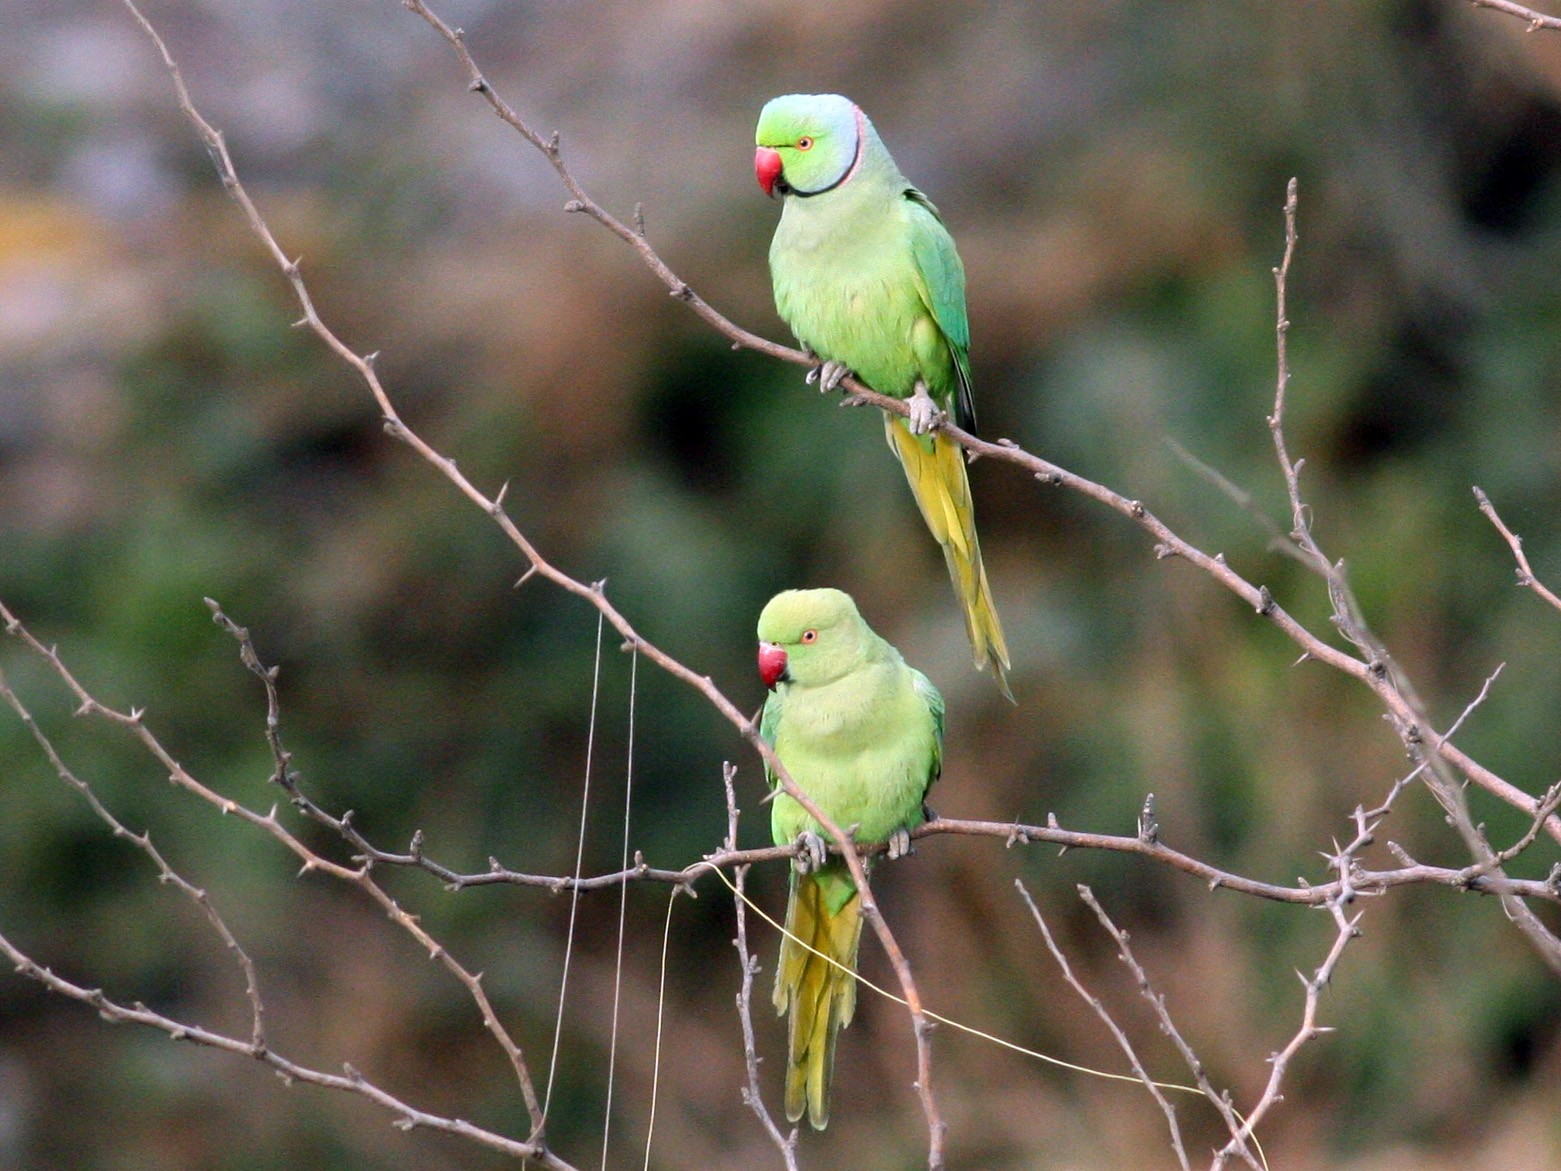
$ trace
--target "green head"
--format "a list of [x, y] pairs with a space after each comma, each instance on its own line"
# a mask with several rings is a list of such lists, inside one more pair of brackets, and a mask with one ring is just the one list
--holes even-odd
[[762, 611], [757, 625], [759, 673], [768, 688], [783, 682], [812, 686], [827, 684], [847, 674], [862, 662], [874, 637], [850, 596], [840, 590], [839, 589], [786, 590], [772, 598]]
[[755, 174], [768, 196], [779, 190], [782, 194], [815, 195], [845, 183], [858, 167], [869, 131], [868, 121], [858, 106], [840, 94], [793, 94], [772, 99], [762, 108], [756, 132]]

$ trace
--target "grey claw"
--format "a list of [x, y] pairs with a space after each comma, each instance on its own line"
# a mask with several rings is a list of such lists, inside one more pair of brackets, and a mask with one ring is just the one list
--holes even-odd
[[[850, 374], [849, 368], [843, 363], [836, 361], [827, 361], [814, 370], [821, 393], [829, 393], [837, 390], [842, 380]], [[810, 384], [814, 379], [809, 378]]]
[[914, 853], [914, 849], [909, 830], [902, 826], [892, 832], [887, 842], [887, 857], [891, 862]]
[[823, 839], [819, 834], [806, 830], [799, 834], [796, 840], [799, 852], [794, 859], [794, 866], [798, 874], [804, 875], [822, 868], [827, 858], [827, 848]]
[[908, 426], [913, 435], [924, 435], [933, 430], [943, 413], [928, 393], [924, 384], [918, 381], [914, 394], [906, 401], [909, 408]]

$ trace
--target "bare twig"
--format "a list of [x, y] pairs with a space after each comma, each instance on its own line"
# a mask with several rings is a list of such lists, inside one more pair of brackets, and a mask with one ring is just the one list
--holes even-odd
[[[1483, 872], [1499, 879], [1505, 878], [1493, 851], [1471, 818], [1464, 789], [1455, 769], [1542, 822], [1559, 841], [1557, 820], [1543, 808], [1541, 801], [1502, 781], [1499, 790], [1489, 783], [1495, 775], [1469, 769], [1461, 752], [1449, 752], [1445, 737], [1436, 736], [1414, 686], [1395, 664], [1385, 645], [1369, 628], [1346, 579], [1342, 562], [1334, 563], [1321, 551], [1312, 531], [1309, 510], [1303, 501], [1299, 481], [1303, 461], [1290, 459], [1283, 427], [1285, 400], [1289, 382], [1288, 345], [1287, 280], [1296, 245], [1297, 182], [1289, 180], [1284, 208], [1285, 247], [1281, 264], [1275, 268], [1277, 377], [1274, 408], [1268, 422], [1292, 508], [1293, 528], [1290, 535], [1313, 569], [1326, 582], [1335, 627], [1360, 653], [1367, 679], [1389, 708], [1390, 721], [1412, 759], [1426, 763], [1419, 775]], [[1509, 918], [1554, 971], [1561, 975], [1561, 941], [1517, 896], [1505, 891], [1498, 895]]]
[[31, 733], [60, 777], [80, 794], [98, 818], [108, 825], [114, 837], [128, 841], [148, 857], [157, 868], [159, 882], [172, 885], [198, 906], [225, 947], [233, 953], [243, 973], [251, 1014], [251, 1054], [258, 1057], [263, 1054], [267, 1045], [264, 1027], [264, 1008], [256, 969], [250, 957], [229, 928], [205, 890], [197, 887], [176, 872], [152, 842], [149, 830], [138, 834], [128, 830], [100, 800], [90, 785], [70, 769], [10, 685], [4, 671], [0, 668], [0, 693]]
[[124, 1005], [106, 996], [102, 990], [75, 984], [34, 961], [4, 935], [0, 933], [0, 950], [18, 971], [56, 993], [89, 1006], [107, 1020], [120, 1023], [133, 1023], [159, 1030], [171, 1038], [257, 1059], [272, 1068], [286, 1083], [297, 1081], [357, 1094], [396, 1114], [395, 1125], [402, 1129], [424, 1128], [462, 1137], [488, 1149], [514, 1158], [534, 1160], [551, 1171], [578, 1171], [574, 1167], [539, 1144], [515, 1140], [459, 1119], [436, 1115], [418, 1109], [368, 1080], [348, 1063], [339, 1076], [296, 1063], [269, 1048], [177, 1020], [147, 1008], [144, 1004]]
[[1230, 1142], [1216, 1154], [1210, 1171], [1218, 1171], [1236, 1154], [1245, 1152], [1245, 1144], [1268, 1113], [1282, 1098], [1283, 1080], [1294, 1057], [1306, 1043], [1333, 1029], [1316, 1023], [1322, 991], [1329, 983], [1347, 945], [1360, 935], [1359, 924], [1364, 912], [1349, 916], [1345, 911], [1354, 899], [1353, 876], [1356, 853], [1372, 842], [1372, 825], [1362, 811], [1356, 810], [1357, 833], [1350, 843], [1338, 850], [1333, 860], [1340, 882], [1339, 893], [1325, 905], [1336, 926], [1334, 938], [1323, 961], [1310, 977], [1297, 973], [1305, 989], [1301, 1024], [1284, 1047], [1270, 1057], [1270, 1076], [1258, 1101], [1247, 1112], [1241, 1127], [1233, 1133]]
[[1196, 474], [1214, 487], [1254, 520], [1268, 536], [1268, 548], [1309, 566], [1309, 560], [1297, 545], [1258, 504], [1251, 493], [1232, 481], [1217, 469], [1195, 455], [1178, 442], [1168, 439], [1167, 444], [1175, 455]]
[[1517, 17], [1527, 23], [1527, 31], [1532, 32], [1542, 29], [1561, 29], [1561, 17], [1546, 15], [1526, 6], [1520, 5], [1509, 0], [1470, 0], [1475, 7], [1488, 8]]
[[1479, 509], [1491, 522], [1508, 544], [1516, 562], [1517, 585], [1529, 589], [1554, 608], [1561, 610], [1561, 599], [1541, 582], [1534, 573], [1522, 546], [1522, 538], [1510, 530], [1500, 517], [1485, 492], [1476, 485], [1473, 489]]
[[[263, 815], [207, 787], [182, 767], [146, 724], [143, 712], [133, 709], [124, 713], [98, 701], [72, 673], [54, 649], [43, 645], [1, 601], [0, 614], [5, 630], [43, 658], [79, 701], [78, 714], [99, 716], [129, 731], [165, 769], [171, 783], [227, 814], [236, 817], [268, 833], [299, 859], [302, 873], [322, 872], [361, 889], [433, 959], [437, 959], [466, 989], [482, 1015], [484, 1024], [507, 1054], [523, 1093], [535, 1127], [541, 1120], [541, 1112], [521, 1049], [500, 1021], [481, 982], [481, 975], [469, 971], [410, 914], [373, 879], [370, 862], [354, 868], [334, 862], [314, 852], [278, 820], [276, 808]], [[533, 1135], [530, 1149], [545, 1150], [540, 1133]]]
[[1171, 1144], [1183, 1171], [1190, 1170], [1175, 1110], [1145, 1069], [1126, 1035], [1099, 999], [1084, 986], [1074, 973], [1065, 955], [1056, 942], [1032, 897], [1020, 879], [1015, 879], [1015, 886], [1032, 914], [1045, 942], [1067, 981], [1103, 1022], [1127, 1057], [1134, 1071], [1165, 1116], [1169, 1131]]
[[[742, 976], [736, 1000], [742, 1030], [747, 1082], [741, 1091], [743, 1101], [753, 1110], [789, 1171], [797, 1171], [796, 1151], [798, 1132], [794, 1126], [789, 1134], [783, 1134], [764, 1102], [759, 1079], [759, 1062], [751, 1010], [753, 977], [760, 971], [759, 961], [748, 949], [746, 926], [745, 881], [750, 866], [745, 864], [736, 867], [734, 875], [734, 901], [736, 920], [736, 935], [733, 942], [738, 952]], [[739, 812], [734, 788], [735, 768], [728, 762], [722, 766], [728, 813], [728, 832], [725, 845], [728, 850], [735, 850]]]
[[1216, 1091], [1209, 1079], [1205, 1067], [1176, 1025], [1166, 1005], [1164, 996], [1155, 991], [1145, 971], [1132, 952], [1128, 935], [1114, 923], [1087, 886], [1079, 885], [1077, 890], [1081, 899], [1095, 914], [1115, 942], [1120, 957], [1131, 973], [1141, 994], [1150, 1004], [1160, 1022], [1162, 1030], [1177, 1048], [1199, 1088], [1225, 1121], [1236, 1150], [1255, 1171], [1261, 1171], [1260, 1165], [1247, 1146], [1241, 1122], [1235, 1112], [1228, 1092]]

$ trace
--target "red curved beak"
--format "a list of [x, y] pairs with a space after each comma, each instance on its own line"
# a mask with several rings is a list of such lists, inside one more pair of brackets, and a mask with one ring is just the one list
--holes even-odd
[[759, 674], [767, 689], [773, 690], [785, 674], [787, 667], [787, 656], [785, 650], [776, 643], [760, 642], [757, 659]]
[[778, 152], [772, 148], [758, 147], [755, 156], [755, 172], [759, 184], [767, 196], [773, 197], [776, 181], [780, 178], [783, 168], [783, 162]]

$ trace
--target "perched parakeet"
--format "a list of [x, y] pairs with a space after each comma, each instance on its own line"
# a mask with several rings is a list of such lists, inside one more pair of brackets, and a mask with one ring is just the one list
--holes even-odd
[[[782, 591], [765, 606], [757, 624], [759, 674], [771, 692], [764, 706], [760, 731], [797, 785], [843, 830], [855, 826], [857, 843], [888, 843], [890, 858], [909, 852], [909, 830], [925, 821], [924, 796], [941, 771], [944, 700], [925, 675], [907, 665], [898, 651], [869, 628], [849, 595], [834, 589]], [[825, 1128], [836, 1033], [853, 1018], [856, 991], [854, 975], [861, 925], [860, 895], [843, 858], [828, 856], [818, 822], [791, 796], [780, 792], [772, 804], [772, 834], [777, 845], [802, 841], [807, 848], [793, 872], [773, 999], [778, 1013], [790, 1013], [785, 1103], [787, 1118], [795, 1123], [806, 1112], [814, 1128]], [[838, 968], [792, 940], [794, 936], [842, 966]]]
[[1010, 660], [981, 559], [966, 465], [959, 447], [932, 429], [939, 412], [951, 413], [961, 428], [974, 428], [964, 270], [954, 244], [934, 205], [902, 175], [867, 117], [857, 105], [840, 95], [787, 95], [766, 103], [757, 126], [756, 176], [765, 193], [784, 195], [783, 211], [768, 255], [779, 314], [822, 364], [812, 375], [829, 391], [849, 372], [878, 393], [909, 400], [911, 418], [884, 417], [888, 442], [903, 467], [923, 517], [942, 548], [963, 612], [977, 668], [990, 663], [1002, 692], [1012, 700], [1006, 679]]

